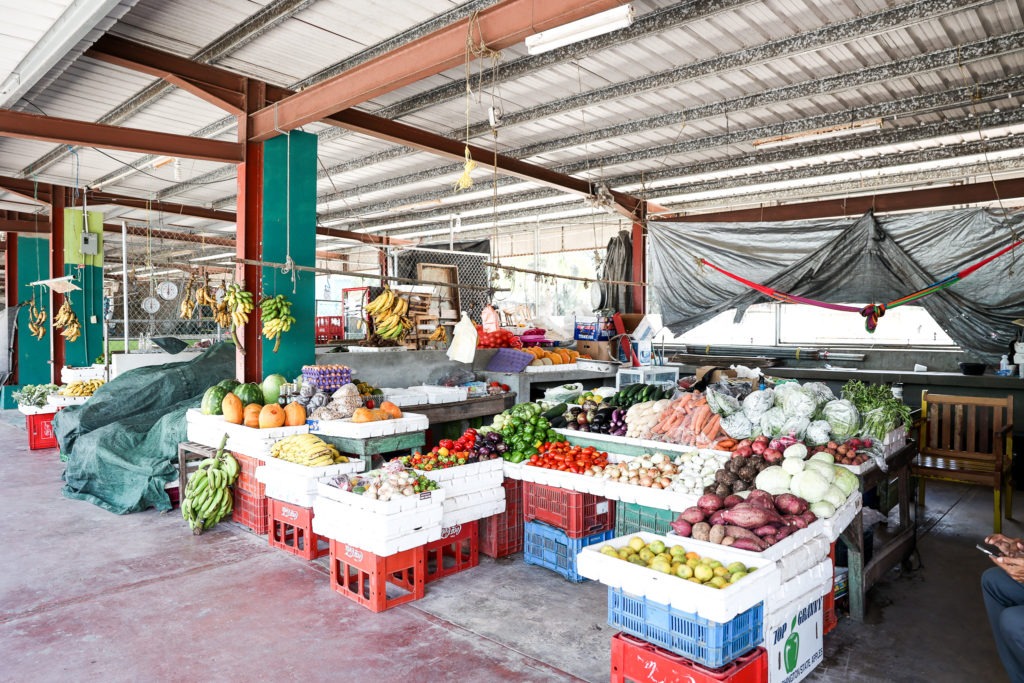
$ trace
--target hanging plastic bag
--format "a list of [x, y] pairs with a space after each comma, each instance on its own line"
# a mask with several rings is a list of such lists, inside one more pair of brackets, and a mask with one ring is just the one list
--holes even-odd
[[489, 304], [483, 308], [481, 316], [482, 322], [482, 327], [485, 332], [497, 332], [500, 328], [500, 319], [498, 314], [494, 308]]
[[474, 360], [478, 336], [476, 327], [464, 311], [460, 320], [454, 327], [453, 340], [446, 353], [450, 360], [463, 363], [471, 364]]

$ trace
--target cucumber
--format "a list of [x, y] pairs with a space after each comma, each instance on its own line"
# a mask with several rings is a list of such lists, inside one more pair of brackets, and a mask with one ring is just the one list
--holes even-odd
[[568, 409], [568, 405], [565, 403], [560, 403], [542, 414], [542, 417], [550, 421], [554, 418], [562, 416]]

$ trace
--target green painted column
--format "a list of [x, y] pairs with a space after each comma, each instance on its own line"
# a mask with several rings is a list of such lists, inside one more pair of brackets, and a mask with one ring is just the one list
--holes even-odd
[[[316, 226], [317, 139], [315, 135], [294, 131], [269, 140], [264, 144], [262, 258], [264, 262], [285, 263], [289, 253], [295, 265], [315, 267]], [[277, 354], [273, 352], [274, 341], [261, 338], [263, 375], [280, 373], [290, 380], [300, 375], [302, 366], [315, 363], [315, 272], [297, 270], [283, 274], [281, 268], [264, 266], [262, 278], [262, 291], [264, 298], [283, 294], [292, 304], [292, 313], [297, 320], [288, 332], [283, 333]]]
[[[102, 325], [103, 303], [103, 213], [88, 211], [85, 224], [82, 209], [65, 209], [64, 250], [64, 274], [75, 277], [75, 283], [82, 289], [69, 292], [64, 295], [69, 301], [82, 326], [82, 334], [75, 342], [65, 342], [65, 360], [67, 365], [73, 367], [90, 366], [103, 352], [103, 329]], [[83, 231], [96, 235], [97, 255], [84, 254], [81, 249]]]
[[[49, 313], [49, 305], [50, 293], [48, 288], [39, 286], [29, 287], [28, 283], [49, 279], [50, 242], [48, 238], [23, 235], [18, 235], [17, 242], [18, 301], [26, 303], [30, 302], [34, 295], [36, 305]], [[18, 311], [17, 351], [18, 385], [50, 384], [52, 377], [52, 370], [50, 352], [51, 316], [45, 323], [47, 330], [43, 338], [38, 340], [30, 334], [28, 326], [30, 321], [28, 305]]]

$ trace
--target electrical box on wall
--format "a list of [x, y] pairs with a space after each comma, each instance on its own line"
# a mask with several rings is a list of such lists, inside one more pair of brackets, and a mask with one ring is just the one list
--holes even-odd
[[86, 232], [82, 232], [81, 237], [81, 243], [80, 250], [82, 254], [96, 256], [98, 251], [99, 236], [93, 233]]

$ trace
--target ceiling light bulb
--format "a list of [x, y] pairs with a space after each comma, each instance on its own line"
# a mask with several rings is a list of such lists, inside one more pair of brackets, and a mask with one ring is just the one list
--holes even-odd
[[525, 40], [528, 53], [532, 55], [539, 54], [630, 26], [634, 19], [633, 6], [628, 4], [529, 36]]

